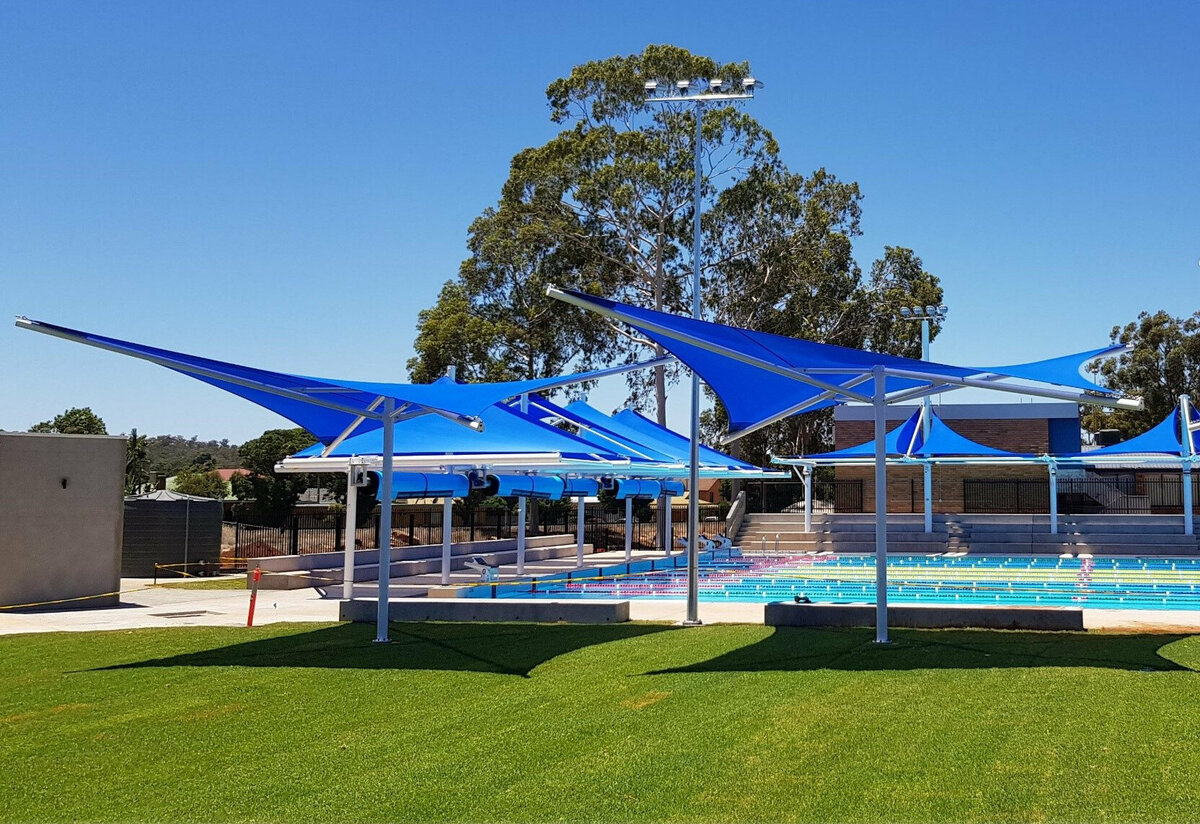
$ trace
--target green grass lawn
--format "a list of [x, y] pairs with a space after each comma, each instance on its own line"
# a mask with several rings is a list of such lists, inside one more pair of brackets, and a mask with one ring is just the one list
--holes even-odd
[[373, 627], [358, 625], [279, 625], [250, 629], [195, 628], [1, 637], [0, 656], [0, 820], [255, 821], [503, 820], [850, 821], [1200, 821], [1200, 637], [897, 630], [891, 646], [874, 645], [870, 630], [809, 630], [726, 625], [684, 629], [658, 625], [395, 624], [391, 646], [372, 645]]
[[160, 582], [159, 586], [187, 589], [214, 590], [246, 590], [246, 579], [245, 575], [205, 578], [196, 577]]

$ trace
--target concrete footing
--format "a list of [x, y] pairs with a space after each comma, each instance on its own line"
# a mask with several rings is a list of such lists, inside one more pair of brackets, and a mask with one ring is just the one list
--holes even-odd
[[[393, 621], [522, 621], [544, 623], [563, 622], [585, 624], [629, 622], [629, 601], [543, 600], [456, 598], [441, 599], [431, 598], [415, 598], [389, 602], [389, 618]], [[375, 623], [377, 611], [377, 601], [373, 599], [340, 602], [340, 619], [344, 621]]]
[[[888, 626], [904, 628], [974, 628], [1030, 630], [1083, 631], [1083, 610], [1028, 607], [888, 606]], [[784, 602], [766, 604], [765, 625], [772, 626], [814, 627], [870, 627], [875, 625], [875, 605], [808, 604]]]

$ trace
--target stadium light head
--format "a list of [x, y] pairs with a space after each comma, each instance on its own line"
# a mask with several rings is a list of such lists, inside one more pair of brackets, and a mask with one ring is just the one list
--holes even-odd
[[906, 307], [901, 307], [899, 311], [902, 317], [907, 318], [913, 315], [912, 311], [909, 307], [905, 306]]
[[691, 85], [691, 80], [680, 80], [675, 83], [678, 94], [686, 95], [690, 89]]
[[649, 80], [644, 82], [644, 92], [647, 97], [651, 97], [654, 96], [657, 90], [658, 84], [656, 80]]
[[723, 80], [719, 78], [713, 78], [708, 81], [708, 88], [711, 93], [717, 93], [722, 91], [725, 85]]

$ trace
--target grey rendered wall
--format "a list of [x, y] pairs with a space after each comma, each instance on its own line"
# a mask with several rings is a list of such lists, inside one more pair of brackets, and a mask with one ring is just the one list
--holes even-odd
[[[122, 533], [125, 439], [120, 437], [0, 433], [0, 605], [23, 604], [107, 593], [118, 591]], [[117, 595], [58, 605], [52, 608], [90, 608], [117, 604]]]

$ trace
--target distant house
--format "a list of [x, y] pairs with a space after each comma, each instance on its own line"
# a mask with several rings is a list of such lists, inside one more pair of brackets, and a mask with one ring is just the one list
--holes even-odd
[[[218, 468], [213, 471], [216, 471], [225, 485], [225, 491], [224, 500], [234, 500], [231, 480], [236, 475], [250, 475], [249, 470], [242, 468]], [[176, 491], [175, 482], [177, 476], [170, 476], [165, 479], [165, 484], [162, 488], [171, 491]]]

